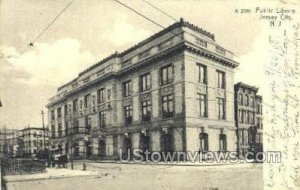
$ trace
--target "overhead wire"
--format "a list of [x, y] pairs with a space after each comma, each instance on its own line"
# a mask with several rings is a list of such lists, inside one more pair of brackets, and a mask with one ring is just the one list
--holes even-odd
[[44, 34], [57, 19], [67, 10], [74, 1], [75, 0], [72, 0], [65, 6], [64, 7], [54, 18], [39, 34], [33, 39], [21, 53], [20, 56], [21, 56], [32, 46], [34, 46], [34, 43]]
[[177, 19], [172, 16], [161, 9], [155, 6], [149, 2], [145, 0], [142, 1], [144, 2], [152, 7], [162, 13], [175, 21], [177, 21]]

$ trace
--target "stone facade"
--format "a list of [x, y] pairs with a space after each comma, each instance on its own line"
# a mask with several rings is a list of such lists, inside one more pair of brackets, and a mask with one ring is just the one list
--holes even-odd
[[213, 35], [185, 21], [181, 20], [122, 53], [115, 53], [82, 72], [73, 80], [59, 88], [56, 96], [50, 99], [48, 106], [48, 114], [52, 151], [74, 158], [112, 159], [117, 158], [119, 149], [127, 150], [136, 148], [147, 149], [151, 151], [237, 151], [237, 139], [235, 134], [233, 72], [238, 63], [233, 60], [233, 54], [216, 43]]

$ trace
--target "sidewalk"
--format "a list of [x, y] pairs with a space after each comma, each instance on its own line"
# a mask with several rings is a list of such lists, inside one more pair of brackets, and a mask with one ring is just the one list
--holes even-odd
[[28, 181], [39, 180], [58, 179], [64, 178], [79, 177], [96, 177], [100, 175], [98, 172], [88, 171], [73, 170], [62, 168], [59, 169], [55, 168], [48, 168], [47, 167], [46, 172], [42, 173], [32, 174], [14, 175], [4, 176], [4, 180], [7, 182], [17, 182]]
[[179, 162], [135, 162], [131, 161], [127, 162], [115, 161], [101, 161], [95, 160], [97, 161], [89, 160], [78, 160], [73, 162], [75, 163], [73, 164], [84, 164], [82, 163], [89, 164], [102, 164], [107, 165], [111, 164], [122, 165], [154, 165], [173, 166], [194, 166], [198, 167], [216, 166], [230, 166], [247, 167], [250, 165], [262, 165], [262, 163], [250, 162], [246, 162], [245, 160], [241, 160], [238, 162], [231, 162], [227, 161], [215, 162], [208, 161], [198, 162], [188, 162], [190, 161], [183, 162], [177, 161]]

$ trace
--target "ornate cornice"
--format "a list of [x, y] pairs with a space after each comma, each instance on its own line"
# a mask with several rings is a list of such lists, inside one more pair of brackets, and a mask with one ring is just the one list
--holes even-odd
[[196, 47], [191, 44], [186, 42], [181, 42], [183, 43], [177, 44], [177, 45], [151, 57], [140, 62], [129, 66], [116, 73], [110, 73], [97, 79], [86, 84], [71, 91], [66, 93], [64, 97], [56, 101], [51, 102], [46, 106], [49, 107], [62, 101], [66, 100], [66, 98], [76, 93], [84, 90], [103, 81], [104, 80], [110, 79], [115, 77], [119, 77], [123, 76], [123, 75], [138, 69], [146, 65], [155, 64], [159, 63], [159, 61], [167, 57], [173, 56], [174, 55], [178, 55], [178, 53], [185, 51], [185, 50], [196, 54], [207, 58], [218, 62], [229, 67], [234, 68], [239, 65], [239, 63], [224, 57], [216, 54], [207, 50]]

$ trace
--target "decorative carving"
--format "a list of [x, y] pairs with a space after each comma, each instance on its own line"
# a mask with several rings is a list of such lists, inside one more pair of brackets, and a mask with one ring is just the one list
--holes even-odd
[[106, 109], [106, 104], [104, 102], [102, 105], [101, 103], [98, 107], [98, 111], [102, 111]]
[[196, 42], [195, 40], [196, 44], [206, 47], [207, 47], [207, 41], [204, 40], [200, 38], [196, 37]]
[[123, 106], [132, 105], [132, 98], [127, 98], [129, 99], [124, 99], [123, 102]]
[[216, 92], [216, 96], [219, 97], [224, 98], [225, 96], [225, 91], [226, 90], [222, 89], [217, 88]]
[[173, 86], [169, 86], [161, 89], [161, 94], [162, 96], [172, 94], [174, 90], [173, 91]]
[[144, 93], [140, 95], [140, 99], [143, 100], [151, 100], [151, 93]]
[[113, 66], [111, 64], [109, 67], [108, 65], [105, 69], [106, 72], [109, 72], [113, 70]]
[[105, 69], [102, 69], [98, 71], [97, 74], [98, 77], [104, 74], [105, 73]]
[[130, 65], [131, 65], [131, 59], [124, 61], [122, 65], [122, 67], [126, 67]]
[[197, 93], [206, 94], [207, 92], [207, 86], [202, 84], [198, 84], [197, 87]]

